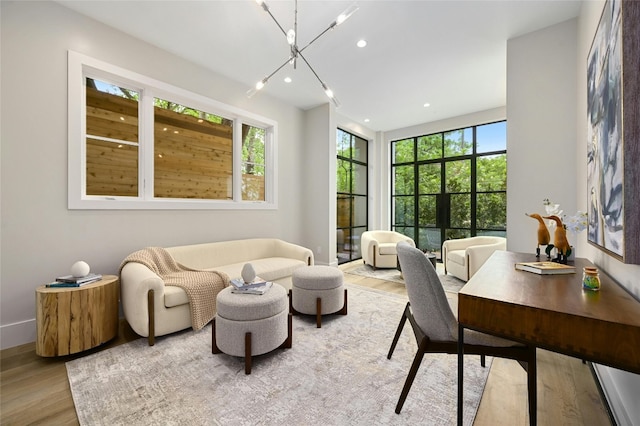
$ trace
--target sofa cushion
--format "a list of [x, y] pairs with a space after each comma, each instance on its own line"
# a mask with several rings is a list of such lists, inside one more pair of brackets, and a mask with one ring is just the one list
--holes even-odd
[[396, 245], [398, 243], [379, 243], [379, 254], [382, 255], [395, 255], [397, 254]]
[[185, 291], [181, 287], [169, 285], [164, 286], [165, 293], [164, 304], [167, 308], [178, 306], [189, 303], [188, 297]]
[[241, 277], [241, 273], [243, 266], [247, 263], [251, 263], [256, 273], [256, 275], [265, 280], [272, 281], [285, 277], [291, 276], [294, 270], [300, 267], [308, 266], [305, 262], [289, 258], [277, 257], [272, 257], [260, 259], [252, 260], [248, 262], [235, 263], [210, 269], [213, 270], [224, 272], [232, 279]]
[[465, 265], [466, 255], [465, 250], [455, 250], [447, 252], [447, 261], [455, 263], [463, 266]]

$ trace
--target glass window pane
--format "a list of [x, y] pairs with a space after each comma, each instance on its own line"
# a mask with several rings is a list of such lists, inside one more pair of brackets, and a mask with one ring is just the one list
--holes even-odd
[[138, 106], [139, 92], [133, 90], [90, 78], [86, 78], [86, 146], [86, 194], [102, 196], [138, 196], [138, 148], [139, 144], [138, 119]]
[[439, 162], [435, 164], [425, 164], [419, 166], [419, 194], [435, 194], [441, 192], [441, 166]]
[[396, 141], [391, 143], [392, 151], [392, 160], [394, 164], [410, 162], [414, 161], [415, 156], [414, 153], [414, 139], [405, 139], [407, 140]]
[[169, 101], [155, 98], [155, 116], [154, 126], [155, 135], [154, 144], [155, 149], [154, 170], [154, 196], [160, 198], [230, 199], [232, 199], [232, 128], [232, 121], [212, 114]]
[[394, 213], [394, 227], [414, 226], [415, 220], [415, 216], [414, 207], [415, 199], [411, 196], [406, 197], [393, 197], [394, 203], [393, 209]]
[[472, 153], [473, 141], [473, 132], [472, 128], [467, 128], [444, 133], [444, 149], [445, 157], [449, 157], [463, 155], [468, 155]]
[[471, 236], [471, 233], [469, 229], [446, 229], [445, 232], [445, 239], [447, 240], [452, 239], [467, 238]]
[[440, 228], [421, 228], [419, 231], [419, 236], [418, 247], [423, 250], [430, 251], [434, 251], [439, 252], [442, 246]]
[[342, 193], [351, 193], [351, 173], [350, 167], [351, 163], [347, 160], [337, 159], [337, 192]]
[[437, 196], [419, 196], [419, 217], [418, 226], [425, 227], [423, 226], [431, 227], [435, 227], [437, 222]]
[[478, 153], [499, 151], [506, 150], [506, 121], [479, 126], [476, 128], [476, 150]]
[[348, 133], [338, 128], [337, 133], [337, 155], [342, 157], [349, 158], [351, 157], [350, 153], [351, 147], [351, 135]]
[[470, 192], [471, 190], [471, 160], [461, 160], [459, 161], [450, 161], [445, 163], [445, 170], [446, 176], [445, 185], [447, 193]]
[[353, 140], [354, 144], [353, 149], [353, 159], [360, 162], [365, 163], [367, 162], [367, 148], [368, 142], [361, 138], [353, 136]]
[[496, 193], [481, 193], [477, 194], [477, 199], [476, 220], [478, 228], [487, 229], [495, 229], [502, 230], [506, 229], [506, 192], [498, 192]]
[[449, 219], [450, 227], [455, 228], [471, 228], [471, 198], [470, 194], [454, 194], [450, 196], [450, 214]]
[[356, 163], [352, 163], [353, 169], [353, 182], [352, 180], [353, 188], [353, 193], [363, 195], [367, 193], [367, 167]]
[[266, 133], [265, 129], [260, 128], [243, 124], [242, 127], [242, 199], [252, 201], [265, 201], [265, 141]]
[[365, 196], [353, 196], [353, 226], [367, 226], [367, 200]]
[[414, 194], [414, 168], [413, 164], [408, 166], [397, 166], [393, 168], [394, 177], [394, 181], [393, 190], [394, 195], [405, 195]]
[[442, 133], [425, 136], [418, 138], [418, 161], [434, 159], [438, 159], [442, 158]]
[[338, 194], [337, 197], [337, 228], [346, 228], [350, 226], [351, 222], [351, 196]]
[[506, 154], [502, 154], [498, 155], [479, 156], [476, 163], [477, 165], [476, 187], [478, 191], [506, 191], [507, 187], [506, 181], [507, 177], [507, 163]]

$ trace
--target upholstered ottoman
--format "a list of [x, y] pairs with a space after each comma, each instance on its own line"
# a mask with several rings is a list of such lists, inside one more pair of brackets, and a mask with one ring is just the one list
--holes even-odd
[[300, 313], [305, 314], [316, 315], [316, 322], [317, 328], [321, 328], [321, 316], [334, 313], [339, 313], [343, 315], [347, 315], [347, 291], [344, 287], [343, 282], [343, 274], [341, 270], [333, 267], [319, 265], [299, 268], [294, 271], [292, 275], [292, 288], [290, 291], [290, 310], [294, 315]]
[[222, 353], [245, 358], [245, 374], [251, 374], [252, 356], [264, 354], [280, 347], [285, 348], [292, 348], [292, 323], [287, 294], [286, 290], [280, 285], [275, 283], [265, 294], [259, 295], [232, 293], [232, 287], [227, 287], [218, 294], [216, 301], [217, 313], [212, 325], [212, 353]]

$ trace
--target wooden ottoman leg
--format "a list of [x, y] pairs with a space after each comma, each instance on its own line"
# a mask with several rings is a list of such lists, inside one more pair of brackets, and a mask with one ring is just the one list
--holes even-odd
[[216, 336], [215, 317], [212, 321], [212, 352], [213, 354], [217, 354], [221, 353], [220, 349], [217, 346], [216, 340]]
[[247, 332], [245, 335], [245, 374], [247, 375], [251, 374], [252, 363], [251, 348], [251, 332]]
[[149, 290], [148, 295], [148, 329], [148, 345], [152, 347], [155, 343], [155, 323], [154, 300], [154, 290]]
[[283, 343], [280, 347], [281, 348], [291, 348], [292, 346], [292, 315], [290, 312], [288, 315], [288, 333], [287, 337]]
[[322, 309], [322, 302], [321, 298], [318, 297], [316, 300], [316, 310], [317, 308], [316, 314], [316, 318], [317, 328], [321, 328], [322, 322], [321, 317], [322, 319], [322, 313], [321, 315]]
[[289, 311], [292, 315], [296, 315], [300, 313], [294, 309], [296, 308], [293, 307], [293, 294], [291, 288], [289, 291]]
[[346, 315], [348, 310], [347, 307], [348, 306], [347, 299], [347, 289], [345, 289], [344, 292], [344, 303], [343, 307], [339, 312], [339, 314]]

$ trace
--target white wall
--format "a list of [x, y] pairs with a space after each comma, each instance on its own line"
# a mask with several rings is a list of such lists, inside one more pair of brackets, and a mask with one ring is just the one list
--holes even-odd
[[[565, 214], [575, 214], [576, 208], [576, 177], [576, 87], [575, 80], [576, 58], [576, 20], [572, 20], [510, 40], [507, 44], [507, 150], [508, 163], [507, 220], [508, 250], [534, 253], [537, 246], [537, 222], [524, 213], [544, 213], [543, 200], [548, 198], [560, 204]], [[582, 256], [579, 245], [575, 250]]]
[[[251, 237], [273, 236], [304, 245], [303, 231], [307, 226], [304, 209], [327, 208], [312, 198], [304, 208], [300, 201], [306, 191], [306, 182], [300, 179], [305, 167], [301, 159], [305, 158], [303, 130], [304, 112], [263, 95], [246, 99], [246, 87], [73, 12], [53, 2], [13, 2], [1, 1], [2, 98], [1, 103], [1, 217], [0, 348], [6, 348], [35, 340], [35, 288], [58, 275], [66, 274], [74, 261], [81, 259], [87, 261], [97, 273], [116, 274], [121, 261], [128, 253], [147, 246], [166, 246]], [[275, 211], [71, 211], [67, 209], [67, 53], [70, 49], [275, 120], [279, 122], [278, 183], [279, 206]]]

